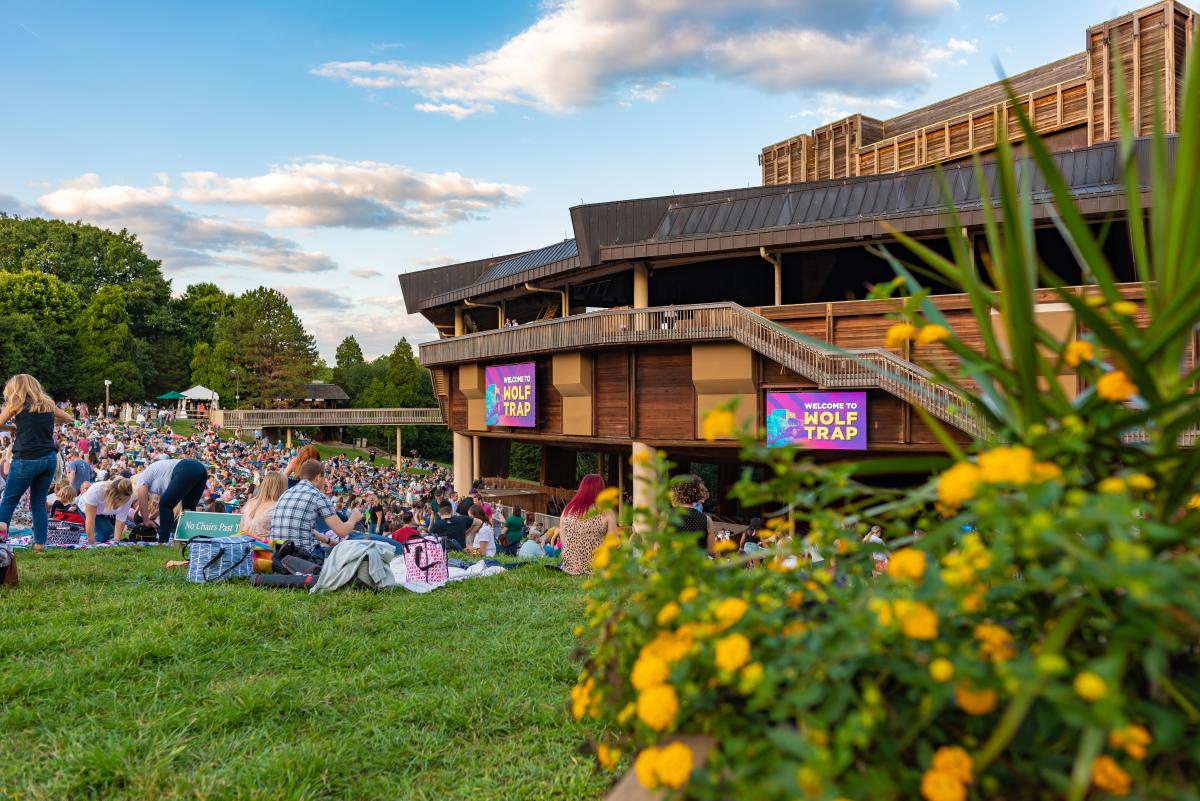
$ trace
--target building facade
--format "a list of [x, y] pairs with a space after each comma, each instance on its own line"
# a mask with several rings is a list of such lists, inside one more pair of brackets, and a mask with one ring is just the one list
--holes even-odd
[[[945, 230], [950, 223], [938, 175], [928, 165], [940, 163], [962, 226], [982, 262], [984, 201], [991, 196], [996, 167], [986, 159], [998, 136], [1014, 134], [1001, 90], [992, 85], [885, 122], [857, 115], [763, 151], [764, 186], [591, 204], [570, 209], [574, 238], [521, 253], [400, 275], [408, 312], [422, 314], [440, 329], [441, 339], [420, 345], [421, 362], [432, 370], [436, 395], [455, 438], [455, 481], [506, 474], [512, 441], [542, 446], [542, 485], [573, 487], [577, 452], [596, 453], [608, 483], [637, 491], [629, 455], [662, 448], [683, 468], [706, 464], [721, 513], [724, 489], [741, 473], [734, 440], [705, 441], [702, 422], [707, 411], [734, 400], [739, 424], [774, 436], [798, 426], [842, 440], [814, 455], [872, 455], [942, 449], [914, 406], [948, 424], [965, 442], [981, 424], [952, 392], [934, 384], [906, 347], [888, 349], [883, 340], [895, 302], [864, 299], [872, 285], [891, 280], [894, 272], [875, 250], [895, 228], [946, 254]], [[1016, 77], [1013, 87], [1048, 140], [1084, 216], [1110, 229], [1104, 247], [1131, 301], [1141, 301], [1123, 228], [1125, 201], [1112, 88], [1104, 64], [1123, 69], [1138, 131], [1151, 131], [1156, 107], [1170, 131], [1179, 126], [1177, 104], [1145, 102], [1158, 85], [1177, 97], [1184, 54], [1195, 34], [1196, 14], [1168, 1], [1088, 29], [1088, 51]], [[1046, 186], [1033, 169], [1029, 176], [1040, 256], [1069, 285], [1083, 283], [1074, 258], [1055, 230]], [[935, 300], [964, 342], [982, 341], [965, 298], [935, 286]], [[1040, 324], [1069, 336], [1074, 322], [1046, 290]], [[981, 154], [981, 171], [963, 159]], [[1062, 376], [1064, 386], [1077, 388], [1075, 376]], [[934, 350], [933, 359], [952, 359], [950, 352]]]

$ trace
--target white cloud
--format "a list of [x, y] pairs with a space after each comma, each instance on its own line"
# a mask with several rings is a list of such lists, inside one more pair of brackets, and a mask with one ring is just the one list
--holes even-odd
[[298, 309], [337, 310], [344, 310], [354, 308], [354, 303], [347, 297], [333, 290], [323, 288], [307, 286], [282, 286], [277, 289], [287, 296], [292, 306]]
[[185, 172], [179, 197], [189, 202], [260, 206], [268, 210], [264, 221], [275, 228], [331, 226], [355, 228], [382, 228], [407, 227], [437, 231], [451, 223], [480, 216], [492, 208], [516, 205], [527, 191], [525, 187], [475, 180], [455, 172], [420, 173], [398, 165], [367, 161], [349, 161], [323, 156], [272, 166], [266, 174], [244, 178], [223, 176], [214, 172]]
[[950, 36], [947, 43], [947, 48], [954, 52], [971, 54], [977, 52], [977, 45], [972, 41], [960, 40]]
[[173, 192], [167, 183], [144, 187], [103, 183], [98, 175], [90, 173], [68, 181], [37, 199], [43, 213], [68, 220], [80, 220], [112, 228], [128, 228], [146, 245], [147, 255], [163, 261], [165, 270], [173, 270], [220, 265], [233, 265], [285, 273], [322, 272], [336, 269], [336, 263], [324, 254], [303, 250], [295, 241], [270, 235], [247, 223], [197, 214], [180, 208], [172, 202]]
[[892, 116], [904, 106], [893, 98], [875, 98], [831, 92], [817, 93], [816, 103], [789, 116], [793, 118], [818, 120], [824, 122], [840, 119], [856, 113], [861, 113], [881, 118]]
[[1007, 13], [1001, 11], [990, 15], [986, 18], [989, 23], [994, 24], [1000, 24], [1008, 20]]
[[408, 315], [403, 312], [403, 298], [399, 295], [363, 297], [342, 295], [323, 306], [304, 305], [317, 298], [325, 291], [305, 287], [299, 301], [286, 289], [282, 289], [296, 307], [308, 330], [314, 337], [319, 351], [331, 362], [337, 346], [346, 335], [354, 334], [368, 360], [390, 352], [401, 338], [407, 338], [416, 351], [416, 344], [437, 339], [436, 329], [420, 315]]
[[845, 0], [834, 7], [818, 0], [546, 0], [540, 19], [496, 48], [457, 63], [435, 64], [361, 60], [331, 61], [313, 68], [313, 74], [372, 89], [405, 88], [421, 97], [417, 110], [448, 114], [459, 119], [493, 110], [499, 104], [521, 105], [560, 115], [631, 87], [622, 100], [629, 102], [636, 87], [651, 87], [650, 99], [658, 99], [668, 76], [708, 75], [748, 82], [773, 90], [811, 89], [871, 92], [924, 82], [932, 76], [926, 60], [927, 47], [910, 32], [914, 25], [958, 8], [956, 0]]
[[350, 271], [350, 275], [357, 278], [366, 279], [382, 277], [383, 273], [374, 269], [354, 269]]
[[658, 81], [651, 83], [635, 82], [629, 88], [626, 94], [626, 105], [635, 102], [657, 103], [664, 97], [667, 92], [675, 88], [674, 84], [667, 81]]

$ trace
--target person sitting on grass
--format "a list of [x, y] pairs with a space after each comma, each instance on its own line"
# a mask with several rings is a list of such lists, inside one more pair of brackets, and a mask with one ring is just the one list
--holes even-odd
[[470, 508], [470, 517], [480, 522], [465, 550], [470, 555], [484, 557], [494, 557], [496, 553], [496, 538], [493, 527], [489, 521], [488, 516], [481, 505], [477, 504]]
[[472, 527], [473, 519], [467, 516], [455, 514], [453, 505], [448, 501], [443, 501], [438, 507], [438, 517], [428, 529], [434, 536], [446, 538], [449, 548], [461, 551], [466, 548], [468, 530]]
[[507, 518], [503, 520], [504, 529], [499, 538], [500, 542], [499, 550], [508, 555], [517, 555], [525, 535], [525, 519], [521, 508], [515, 507]]
[[84, 522], [84, 517], [76, 502], [78, 494], [70, 482], [64, 481], [59, 484], [49, 511], [51, 519], [80, 524]]
[[80, 497], [80, 505], [84, 511], [86, 536], [88, 544], [104, 543], [114, 539], [119, 541], [124, 531], [134, 493], [132, 482], [128, 479], [122, 477], [107, 481], [92, 483]]
[[393, 540], [402, 544], [406, 543], [409, 539], [415, 536], [419, 536], [420, 532], [414, 527], [414, 514], [410, 511], [405, 511], [400, 516], [400, 526], [390, 535]]
[[270, 538], [273, 511], [279, 499], [287, 489], [287, 483], [282, 473], [275, 471], [270, 471], [264, 476], [256, 494], [243, 508], [240, 527], [241, 531], [265, 541]]
[[362, 516], [361, 510], [354, 510], [344, 522], [338, 515], [332, 501], [325, 491], [327, 483], [324, 477], [325, 467], [319, 460], [311, 459], [302, 464], [299, 469], [299, 481], [280, 496], [272, 513], [271, 534], [272, 539], [291, 541], [302, 548], [318, 556], [324, 555], [323, 545], [332, 547], [336, 544], [333, 539], [317, 531], [318, 527], [331, 532], [339, 538], [347, 538], [353, 531]]

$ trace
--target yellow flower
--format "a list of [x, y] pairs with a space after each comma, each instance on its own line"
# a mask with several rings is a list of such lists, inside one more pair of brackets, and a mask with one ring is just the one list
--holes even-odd
[[626, 704], [619, 712], [616, 719], [619, 725], [625, 725], [633, 717], [636, 712], [636, 704], [631, 701]]
[[739, 685], [739, 689], [744, 693], [749, 693], [753, 691], [762, 680], [764, 672], [764, 668], [762, 664], [758, 662], [754, 662], [745, 666], [741, 672], [741, 679]]
[[670, 684], [663, 684], [642, 690], [637, 699], [637, 715], [640, 720], [655, 731], [663, 731], [673, 723], [678, 712], [678, 698], [675, 690]]
[[1137, 394], [1138, 390], [1135, 384], [1121, 370], [1113, 370], [1102, 375], [1096, 382], [1096, 391], [1100, 397], [1113, 402], [1123, 402]]
[[693, 759], [691, 750], [684, 744], [677, 741], [660, 748], [655, 763], [655, 772], [660, 783], [673, 789], [680, 789], [687, 783], [693, 769]]
[[621, 753], [619, 749], [614, 748], [602, 743], [597, 747], [597, 758], [602, 767], [606, 770], [610, 772], [614, 770], [621, 757]]
[[961, 683], [955, 686], [954, 696], [956, 704], [965, 712], [970, 715], [980, 716], [988, 714], [995, 709], [997, 702], [997, 696], [995, 691], [987, 689], [977, 690], [967, 683]]
[[966, 789], [964, 784], [953, 775], [934, 770], [930, 770], [923, 773], [921, 785], [921, 796], [928, 801], [963, 801], [966, 797]]
[[926, 346], [934, 344], [948, 339], [951, 335], [950, 331], [944, 327], [938, 324], [930, 324], [921, 328], [917, 334], [915, 340], [918, 345]]
[[1137, 312], [1138, 308], [1136, 304], [1127, 300], [1122, 300], [1112, 303], [1110, 308], [1114, 313], [1126, 316], [1131, 316]]
[[693, 642], [690, 637], [681, 636], [670, 632], [659, 632], [655, 639], [643, 647], [641, 655], [651, 654], [669, 663], [682, 659], [692, 648]]
[[1091, 671], [1083, 671], [1076, 676], [1073, 683], [1073, 688], [1077, 695], [1089, 702], [1094, 702], [1099, 700], [1107, 694], [1107, 685], [1103, 678]]
[[1144, 759], [1146, 752], [1146, 747], [1153, 741], [1148, 729], [1134, 723], [1122, 729], [1117, 729], [1110, 732], [1108, 739], [1110, 747], [1123, 750], [1131, 757], [1138, 760]]
[[935, 612], [928, 606], [922, 603], [905, 600], [897, 600], [892, 603], [895, 614], [900, 623], [901, 630], [907, 638], [922, 640], [932, 640], [937, 638], [938, 626], [938, 618]]
[[608, 508], [614, 506], [619, 499], [619, 489], [615, 487], [607, 487], [600, 492], [596, 497], [595, 501], [597, 506], [601, 508]]
[[939, 683], [945, 683], [951, 681], [955, 673], [955, 669], [953, 664], [950, 660], [938, 657], [931, 661], [928, 668], [929, 673], [933, 680]]
[[1101, 493], [1110, 494], [1119, 494], [1125, 491], [1126, 487], [1124, 480], [1118, 477], [1108, 477], [1097, 483], [1097, 488]]
[[1000, 626], [989, 623], [981, 623], [976, 626], [973, 633], [976, 639], [980, 641], [980, 656], [997, 663], [1004, 662], [1012, 658], [1017, 654], [1013, 639], [1007, 630]]
[[899, 348], [904, 342], [912, 340], [917, 333], [916, 327], [909, 323], [901, 322], [891, 326], [886, 333], [885, 338], [885, 346], [888, 348]]
[[1146, 474], [1136, 473], [1127, 477], [1127, 484], [1134, 489], [1141, 491], [1149, 491], [1155, 488], [1155, 480]]
[[937, 482], [937, 492], [940, 501], [950, 507], [957, 507], [963, 502], [974, 497], [976, 487], [980, 480], [980, 470], [974, 464], [967, 462], [961, 462], [952, 466], [941, 475]]
[[653, 458], [653, 453], [649, 450], [640, 450], [631, 455], [630, 463], [636, 466], [644, 466], [649, 465]]
[[978, 458], [978, 465], [981, 479], [987, 483], [1023, 485], [1032, 480], [1034, 465], [1034, 454], [1029, 448], [1022, 446], [1002, 446], [983, 453]]
[[640, 691], [665, 683], [670, 676], [670, 668], [668, 663], [656, 655], [643, 652], [636, 661], [631, 672], [631, 683], [635, 689]]
[[872, 598], [868, 603], [869, 609], [875, 613], [879, 625], [883, 627], [888, 627], [892, 625], [894, 619], [892, 607], [890, 603], [884, 599], [878, 598]]
[[698, 590], [694, 587], [686, 587], [680, 592], [678, 597], [679, 603], [684, 604], [691, 602], [699, 595]]
[[732, 539], [725, 539], [723, 540], [719, 540], [713, 544], [713, 552], [716, 554], [721, 554], [736, 550], [738, 546]]
[[1089, 342], [1081, 340], [1075, 340], [1068, 343], [1064, 349], [1063, 354], [1064, 361], [1070, 366], [1075, 367], [1083, 362], [1092, 360], [1095, 354], [1093, 345]]
[[728, 439], [733, 435], [735, 422], [734, 414], [728, 409], [718, 408], [710, 411], [705, 415], [702, 428], [703, 437], [707, 441], [713, 441], [719, 439]]
[[595, 680], [591, 677], [581, 678], [581, 681], [571, 690], [571, 710], [574, 720], [581, 720], [588, 712], [593, 703], [592, 693], [595, 687]]
[[661, 608], [657, 614], [656, 621], [659, 626], [665, 626], [672, 622], [678, 615], [680, 611], [679, 605], [675, 601], [670, 601]]
[[1200, 510], [1200, 493], [1192, 495], [1189, 499], [1187, 506], [1188, 510]]
[[926, 568], [926, 554], [922, 551], [912, 548], [904, 548], [891, 555], [887, 567], [887, 574], [896, 579], [907, 579], [920, 583]]
[[736, 671], [749, 661], [750, 653], [750, 642], [745, 636], [739, 633], [734, 633], [721, 639], [716, 643], [715, 662], [720, 669], [730, 671]]
[[1062, 469], [1052, 462], [1038, 462], [1033, 465], [1032, 473], [1034, 481], [1046, 481], [1056, 479], [1062, 477]]
[[973, 770], [974, 766], [972, 758], [963, 748], [956, 746], [944, 746], [937, 749], [932, 758], [931, 765], [931, 770], [952, 775], [961, 782], [968, 784], [974, 781]]
[[640, 784], [649, 791], [658, 787], [658, 778], [656, 768], [659, 750], [655, 747], [649, 747], [642, 750], [637, 756], [634, 763], [635, 774]]
[[1093, 761], [1091, 769], [1091, 781], [1099, 789], [1112, 795], [1124, 796], [1129, 793], [1131, 785], [1130, 777], [1112, 758], [1106, 755], [1101, 755]]
[[715, 609], [715, 615], [722, 628], [727, 628], [735, 624], [743, 617], [749, 606], [747, 602], [741, 599], [735, 598], [728, 598], [720, 602]]

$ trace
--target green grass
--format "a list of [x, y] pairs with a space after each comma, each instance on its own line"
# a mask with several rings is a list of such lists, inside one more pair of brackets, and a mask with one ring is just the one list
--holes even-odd
[[252, 588], [246, 582], [195, 586], [160, 564], [178, 551], [126, 548], [92, 552], [19, 554], [20, 588], [0, 591], [0, 797], [27, 799], [472, 799], [596, 799], [608, 782], [577, 749], [587, 732], [565, 712], [565, 701], [577, 674], [571, 630], [584, 616], [579, 580], [533, 565], [503, 575], [464, 582], [426, 595], [356, 591], [322, 595]]

